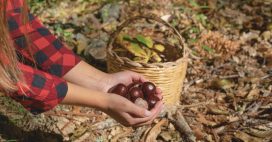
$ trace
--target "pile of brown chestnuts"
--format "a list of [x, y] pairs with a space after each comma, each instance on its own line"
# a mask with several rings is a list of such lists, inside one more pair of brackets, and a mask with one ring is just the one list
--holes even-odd
[[112, 93], [117, 94], [126, 98], [137, 105], [144, 108], [149, 109], [149, 110], [153, 108], [160, 99], [157, 95], [156, 92], [156, 86], [151, 82], [142, 82], [144, 83], [138, 82], [134, 82], [136, 83], [132, 83], [127, 86], [121, 83], [118, 84], [112, 88], [111, 88], [109, 92]]

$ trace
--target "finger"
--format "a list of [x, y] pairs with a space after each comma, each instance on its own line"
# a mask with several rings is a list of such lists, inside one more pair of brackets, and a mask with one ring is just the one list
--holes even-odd
[[162, 90], [160, 88], [156, 87], [156, 94], [162, 94]]
[[136, 125], [137, 124], [139, 124], [149, 122], [155, 119], [160, 111], [161, 111], [163, 105], [162, 102], [158, 102], [160, 103], [157, 103], [155, 107], [153, 107], [155, 108], [151, 110], [153, 113], [153, 115], [149, 117], [145, 118], [135, 118]]
[[137, 104], [131, 103], [133, 102], [128, 102], [128, 106], [124, 109], [126, 109], [125, 111], [130, 114], [137, 117], [143, 117], [141, 118], [148, 117], [154, 114], [154, 111], [150, 111], [146, 109], [136, 105]]
[[155, 97], [156, 96], [160, 99], [158, 100], [162, 100], [163, 99], [162, 92], [160, 88], [156, 87]]
[[163, 106], [162, 104], [158, 110], [157, 110], [155, 114], [149, 121], [141, 123], [137, 123], [137, 124], [133, 126], [138, 127], [146, 125], [151, 124], [154, 120], [159, 114], [163, 108]]
[[129, 73], [132, 78], [133, 82], [144, 82], [149, 81], [142, 75], [131, 71], [127, 71], [128, 73], [128, 75]]
[[131, 126], [135, 124], [137, 124], [133, 121], [133, 117], [132, 117], [127, 113], [121, 113], [121, 114], [123, 117], [121, 121], [118, 122], [122, 122], [122, 125], [129, 127], [127, 126]]
[[136, 105], [132, 103], [130, 104], [132, 104], [129, 108], [127, 112], [134, 116], [143, 118], [153, 116], [163, 103], [162, 101], [158, 101], [154, 107], [154, 108], [149, 111], [149, 110], [143, 108]]
[[153, 112], [154, 110], [155, 112], [160, 109], [160, 107], [164, 106], [163, 105], [163, 102], [162, 101], [158, 101], [154, 107], [155, 108], [153, 108], [149, 111]]

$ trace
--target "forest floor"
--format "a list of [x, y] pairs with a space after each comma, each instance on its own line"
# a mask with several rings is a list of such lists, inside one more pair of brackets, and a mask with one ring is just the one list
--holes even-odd
[[191, 52], [186, 76], [181, 94], [180, 106], [176, 108], [174, 114], [169, 110], [169, 114], [159, 118], [151, 125], [138, 128], [125, 127], [117, 123], [106, 115], [98, 111], [89, 108], [66, 106], [61, 106], [43, 115], [50, 115], [58, 118], [57, 126], [66, 141], [92, 141], [96, 142], [109, 141], [115, 142], [146, 141], [190, 141], [227, 142], [231, 141], [244, 142], [268, 142], [272, 140], [272, 15], [272, 0], [242, 0], [238, 1], [232, 0], [128, 0], [124, 1], [110, 0], [32, 0], [30, 4], [32, 12], [41, 19], [46, 26], [87, 62], [103, 71], [107, 71], [106, 62], [106, 46], [111, 34], [120, 23], [133, 16], [150, 13], [161, 17], [177, 29], [185, 39]]

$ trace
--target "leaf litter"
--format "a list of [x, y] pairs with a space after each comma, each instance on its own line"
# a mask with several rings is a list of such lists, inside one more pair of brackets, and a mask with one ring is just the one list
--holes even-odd
[[[211, 142], [222, 141], [267, 142], [272, 140], [272, 112], [272, 78], [272, 28], [272, 3], [268, 0], [263, 1], [255, 0], [242, 1], [220, 0], [189, 0], [185, 1], [175, 0], [166, 1], [160, 0], [152, 0], [107, 1], [77, 0], [73, 1], [65, 0], [32, 2], [32, 11], [57, 35], [68, 44], [70, 48], [80, 55], [86, 61], [100, 69], [105, 70], [105, 55], [106, 44], [111, 34], [119, 23], [131, 16], [148, 13], [153, 13], [162, 17], [178, 29], [189, 45], [191, 56], [183, 91], [180, 106], [173, 108], [167, 108], [166, 113], [155, 120], [154, 124], [137, 128], [125, 128], [104, 114], [93, 109], [81, 107], [72, 113], [74, 107], [66, 106], [60, 106], [46, 114], [56, 119], [60, 131], [64, 130], [63, 137], [68, 141], [139, 141], [143, 140], [148, 141], [207, 141]], [[137, 35], [136, 39], [150, 48], [153, 43]], [[165, 50], [160, 45], [157, 50]], [[156, 27], [151, 25], [152, 31]], [[158, 33], [157, 38], [162, 37]]]

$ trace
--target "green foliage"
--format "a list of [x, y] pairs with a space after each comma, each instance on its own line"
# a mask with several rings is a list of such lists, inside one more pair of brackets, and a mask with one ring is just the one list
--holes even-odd
[[202, 14], [197, 14], [196, 17], [196, 19], [200, 22], [205, 26], [207, 25], [207, 16], [201, 13]]
[[[162, 60], [160, 56], [159, 56], [157, 52], [162, 52], [166, 49], [165, 48], [163, 45], [159, 44], [154, 44], [154, 42], [152, 38], [148, 36], [144, 36], [139, 34], [134, 38], [126, 34], [120, 34], [117, 38], [115, 42], [122, 46], [121, 47], [125, 49], [129, 52], [134, 55], [133, 60], [137, 62], [146, 63], [149, 61], [156, 62], [161, 62]], [[119, 48], [115, 48], [117, 49], [113, 49], [117, 52], [123, 52], [123, 50]]]
[[141, 43], [147, 47], [150, 48], [152, 48], [154, 43], [153, 44], [153, 39], [152, 41], [151, 37], [145, 37], [142, 35], [137, 35], [136, 37], [137, 41]]
[[207, 45], [203, 45], [202, 48], [209, 53], [215, 52], [214, 51], [214, 50], [208, 46]]
[[134, 43], [130, 43], [129, 45], [125, 47], [129, 52], [138, 57], [143, 57], [144, 58], [148, 55], [146, 53], [138, 44]]

